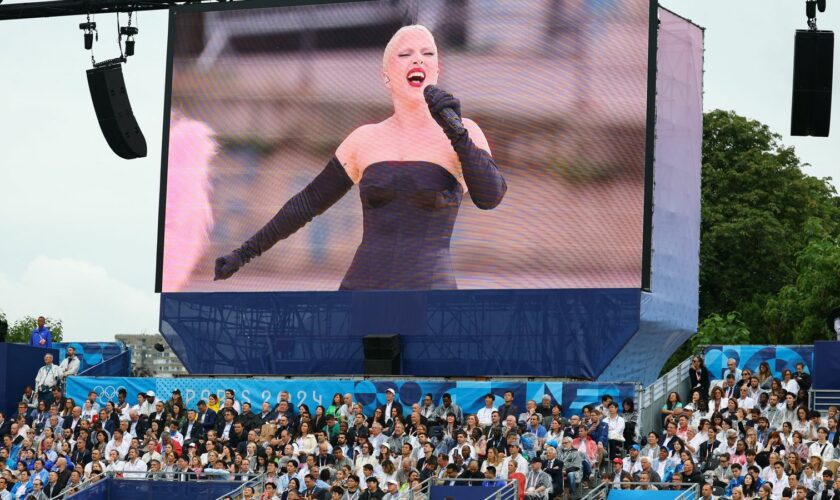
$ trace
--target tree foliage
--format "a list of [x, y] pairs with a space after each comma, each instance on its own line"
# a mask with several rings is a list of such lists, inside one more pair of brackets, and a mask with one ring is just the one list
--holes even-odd
[[728, 111], [716, 110], [705, 114], [702, 160], [700, 280], [700, 323], [697, 334], [676, 352], [662, 370], [666, 372], [703, 344], [774, 343], [809, 343], [816, 339], [830, 338], [825, 319], [831, 309], [840, 305], [840, 197], [827, 179], [819, 179], [805, 174], [793, 148], [780, 144], [781, 137], [763, 124]]
[[[820, 222], [828, 234], [836, 234], [840, 221], [840, 207], [834, 188], [824, 180], [805, 175], [792, 147], [781, 146], [779, 135], [771, 132], [767, 126], [734, 113], [717, 110], [705, 114], [704, 129], [701, 206], [701, 255], [700, 281], [701, 318], [713, 313], [723, 314], [744, 307], [749, 309], [751, 301], [758, 300], [760, 306], [771, 296], [797, 279], [796, 255], [810, 243], [806, 225], [812, 218]], [[751, 327], [759, 326], [752, 314], [744, 314], [743, 319]]]
[[[11, 343], [24, 343], [28, 344], [30, 340], [32, 330], [37, 329], [37, 318], [32, 316], [27, 315], [17, 320], [9, 329], [7, 341]], [[51, 332], [53, 342], [61, 342], [63, 339], [63, 333], [62, 320], [55, 318], [45, 317], [45, 326], [49, 328]]]

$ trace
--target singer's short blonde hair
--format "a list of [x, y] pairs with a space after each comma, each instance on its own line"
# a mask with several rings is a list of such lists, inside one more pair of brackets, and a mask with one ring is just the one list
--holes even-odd
[[382, 64], [383, 71], [386, 68], [388, 59], [396, 48], [396, 42], [406, 33], [414, 31], [419, 31], [428, 35], [436, 45], [435, 39], [433, 34], [426, 26], [418, 24], [402, 26], [400, 29], [396, 31], [387, 44], [384, 50]]

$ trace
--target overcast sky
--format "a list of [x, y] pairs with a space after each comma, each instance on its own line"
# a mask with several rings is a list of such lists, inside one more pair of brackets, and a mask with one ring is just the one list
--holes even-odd
[[[133, 109], [148, 142], [148, 158], [124, 161], [110, 151], [100, 133], [91, 104], [84, 71], [90, 67], [90, 53], [82, 49], [81, 16], [3, 22], [0, 31], [1, 104], [0, 140], [0, 307], [12, 321], [27, 314], [56, 316], [64, 320], [66, 341], [111, 341], [116, 333], [158, 332], [159, 297], [153, 292], [154, 282], [167, 14], [163, 11], [140, 13], [137, 53], [123, 69]], [[840, 125], [836, 122], [831, 139], [788, 137], [791, 95], [794, 29], [805, 27], [804, 0], [666, 0], [663, 5], [706, 28], [705, 81], [705, 109], [728, 108], [766, 123], [784, 136], [784, 142], [795, 146], [800, 157], [812, 165], [807, 172], [818, 177], [840, 176], [835, 158], [840, 150]], [[116, 22], [114, 14], [95, 17], [101, 32], [95, 51], [98, 60], [116, 57]], [[840, 30], [840, 5], [829, 4], [827, 12], [818, 18], [820, 28]], [[840, 98], [834, 97], [833, 114], [837, 122]], [[840, 80], [840, 63], [835, 62], [835, 82]]]

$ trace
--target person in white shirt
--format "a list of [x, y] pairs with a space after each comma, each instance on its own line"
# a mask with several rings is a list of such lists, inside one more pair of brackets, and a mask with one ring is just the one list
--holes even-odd
[[[146, 446], [146, 453], [140, 458], [148, 465], [152, 460], [156, 460], [161, 463], [163, 460], [162, 456], [157, 450], [158, 441], [152, 437], [148, 442]], [[206, 462], [203, 462], [203, 465], [206, 465]]]
[[120, 459], [118, 451], [114, 449], [109, 452], [109, 463], [106, 469], [107, 472], [122, 473], [124, 469], [125, 462]]
[[74, 347], [67, 347], [67, 353], [66, 358], [62, 361], [60, 365], [61, 373], [61, 377], [65, 378], [69, 376], [73, 376], [77, 374], [80, 366], [80, 360], [76, 355]]
[[797, 381], [792, 377], [792, 373], [788, 368], [782, 372], [783, 379], [781, 383], [782, 388], [787, 392], [795, 395], [798, 394], [799, 389], [799, 385]]
[[773, 473], [769, 479], [769, 483], [773, 486], [773, 494], [772, 498], [781, 500], [783, 491], [788, 484], [788, 478], [784, 471], [784, 467], [782, 462], [776, 462], [773, 466]]
[[348, 425], [351, 425], [353, 414], [354, 414], [353, 407], [352, 394], [346, 393], [343, 397], [343, 403], [339, 410], [339, 415], [340, 421], [344, 422], [348, 422]]
[[747, 385], [742, 385], [739, 391], [741, 396], [737, 400], [737, 404], [739, 408], [743, 408], [746, 412], [750, 410], [756, 406], [756, 401], [748, 396], [749, 388]]
[[147, 465], [143, 460], [139, 458], [139, 454], [137, 448], [131, 448], [128, 453], [129, 460], [123, 464], [124, 478], [129, 479], [143, 479], [146, 477]]
[[485, 406], [483, 408], [479, 409], [476, 415], [478, 420], [479, 425], [483, 427], [489, 427], [492, 423], [492, 413], [497, 410], [494, 406], [495, 397], [491, 392], [484, 397]]
[[123, 432], [119, 429], [115, 429], [112, 438], [106, 445], [105, 453], [110, 457], [111, 455], [111, 451], [116, 451], [120, 460], [122, 460], [127, 454], [130, 444], [127, 440], [123, 439]]
[[105, 470], [106, 465], [101, 459], [101, 453], [99, 449], [95, 448], [91, 452], [91, 462], [85, 465], [84, 469], [85, 477], [90, 477], [92, 469], [95, 465], [99, 465], [99, 469]]
[[370, 432], [370, 436], [368, 437], [368, 441], [372, 446], [374, 453], [378, 456], [381, 445], [386, 442], [388, 438], [382, 432], [382, 426], [379, 422], [375, 422], [371, 425]]
[[44, 364], [37, 373], [35, 381], [35, 390], [39, 395], [39, 399], [44, 399], [51, 403], [53, 399], [46, 396], [51, 395], [52, 389], [58, 386], [61, 376], [61, 369], [53, 364], [53, 355], [48, 353], [44, 357]]
[[528, 462], [520, 453], [520, 446], [516, 443], [512, 443], [510, 446], [510, 455], [504, 459], [501, 466], [496, 470], [502, 480], [507, 480], [509, 468], [508, 465], [513, 460], [516, 464], [516, 472], [524, 474], [527, 474], [528, 470]]
[[729, 374], [732, 374], [736, 380], [742, 379], [742, 370], [737, 367], [736, 359], [730, 357], [727, 361], [727, 368], [723, 374], [723, 379], [725, 380]]
[[809, 456], [819, 456], [822, 460], [824, 464], [833, 459], [834, 451], [834, 446], [827, 441], [828, 433], [828, 429], [825, 427], [819, 427], [817, 431], [818, 440], [811, 444], [809, 448]]

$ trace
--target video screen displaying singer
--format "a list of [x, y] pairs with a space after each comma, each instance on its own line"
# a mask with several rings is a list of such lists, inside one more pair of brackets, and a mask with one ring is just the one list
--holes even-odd
[[640, 287], [641, 269], [647, 76], [648, 1], [584, 1], [455, 2], [442, 0], [425, 2], [395, 1], [178, 13], [171, 45], [173, 56], [162, 267], [163, 291], [445, 290], [450, 289]]

